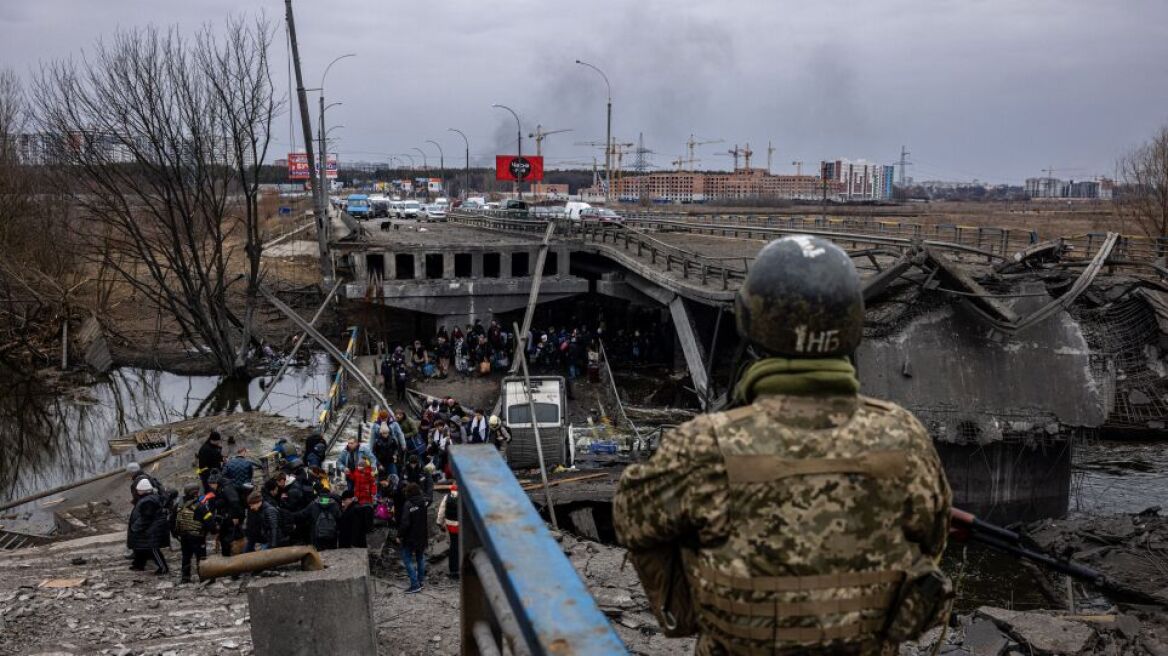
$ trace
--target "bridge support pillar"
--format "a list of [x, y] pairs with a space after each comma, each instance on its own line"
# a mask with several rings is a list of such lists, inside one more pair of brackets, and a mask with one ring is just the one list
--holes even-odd
[[556, 275], [562, 277], [566, 277], [570, 275], [570, 255], [571, 251], [568, 249], [562, 249], [557, 251], [557, 268]]
[[476, 280], [482, 279], [484, 275], [484, 252], [480, 251], [471, 252], [471, 277]]
[[710, 391], [708, 378], [706, 374], [706, 363], [699, 335], [691, 315], [686, 306], [684, 298], [676, 296], [669, 302], [669, 307], [676, 330], [677, 336], [701, 404], [705, 408], [707, 404], [707, 397]]
[[385, 280], [393, 280], [397, 278], [396, 265], [396, 258], [394, 253], [390, 252], [385, 252], [383, 255], [385, 260], [384, 269], [385, 273], [384, 276]]
[[443, 264], [442, 267], [442, 279], [453, 279], [455, 276], [455, 257], [454, 253], [444, 252], [441, 255]]
[[414, 264], [414, 280], [422, 280], [426, 279], [426, 273], [425, 262], [426, 258], [424, 252], [415, 252], [413, 260]]
[[512, 265], [512, 257], [513, 253], [510, 251], [504, 251], [500, 253], [500, 278], [506, 279], [512, 277], [513, 268]]

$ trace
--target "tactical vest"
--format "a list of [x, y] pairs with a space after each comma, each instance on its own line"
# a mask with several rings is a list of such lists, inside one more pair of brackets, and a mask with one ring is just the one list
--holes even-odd
[[[722, 546], [683, 551], [701, 631], [735, 654], [772, 654], [828, 645], [846, 646], [866, 652], [860, 645], [881, 645], [883, 631], [907, 571], [915, 561], [914, 548], [905, 541], [899, 522], [905, 498], [902, 480], [908, 465], [904, 451], [871, 449], [862, 437], [879, 430], [881, 407], [858, 399], [850, 419], [837, 413], [835, 422], [818, 425], [787, 424], [776, 420], [812, 416], [806, 409], [768, 406], [769, 400], [725, 413], [727, 421], [716, 425], [716, 435], [729, 482], [730, 537]], [[768, 412], [767, 422], [759, 422], [759, 412]], [[808, 398], [794, 403], [814, 403]]]
[[198, 517], [200, 504], [196, 500], [183, 505], [179, 509], [176, 516], [176, 527], [177, 531], [181, 536], [194, 537], [199, 537], [204, 535], [203, 518]]

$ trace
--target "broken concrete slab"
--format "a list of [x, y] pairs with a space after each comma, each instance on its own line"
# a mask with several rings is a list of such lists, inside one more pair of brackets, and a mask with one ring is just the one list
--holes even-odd
[[996, 625], [1036, 654], [1065, 655], [1072, 655], [1084, 653], [1096, 640], [1096, 631], [1085, 624], [1035, 612], [1020, 612], [991, 607], [982, 607], [977, 610], [977, 615], [993, 621]]
[[[249, 585], [247, 592], [253, 646], [257, 655], [312, 653], [360, 656], [377, 652], [377, 640], [372, 608], [373, 583], [369, 574], [368, 552], [365, 548], [323, 551], [325, 569], [321, 571], [295, 573], [285, 577], [269, 578]], [[330, 612], [328, 622], [315, 621], [327, 609], [343, 609], [343, 613]]]
[[998, 656], [1003, 652], [1010, 641], [1008, 637], [1002, 633], [994, 622], [990, 620], [975, 619], [965, 631], [965, 637], [963, 646], [975, 656]]

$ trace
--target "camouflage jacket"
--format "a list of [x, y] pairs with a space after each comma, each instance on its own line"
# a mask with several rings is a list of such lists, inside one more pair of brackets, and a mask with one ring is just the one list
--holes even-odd
[[[710, 621], [737, 619], [763, 628], [775, 624], [775, 617], [750, 617], [749, 605], [787, 604], [786, 608], [893, 594], [890, 581], [826, 589], [749, 589], [751, 580], [858, 573], [877, 575], [884, 571], [906, 571], [918, 558], [938, 558], [946, 543], [951, 494], [934, 447], [924, 427], [907, 411], [895, 405], [858, 396], [807, 397], [759, 396], [752, 405], [696, 418], [665, 435], [651, 460], [626, 468], [614, 499], [614, 521], [619, 541], [635, 553], [679, 544], [691, 590], [699, 609], [699, 653], [753, 652], [759, 641], [710, 640]], [[822, 630], [849, 624], [875, 624], [884, 618], [880, 612], [843, 605], [833, 614], [779, 619], [778, 634], [800, 636], [786, 627]], [[851, 472], [816, 475], [815, 465], [842, 462], [877, 470], [864, 477]], [[802, 475], [760, 476], [768, 468], [802, 469]], [[836, 653], [878, 653], [883, 648], [837, 650], [845, 645], [836, 642]], [[792, 645], [791, 653], [815, 653]], [[824, 641], [801, 639], [803, 647]], [[741, 606], [728, 606], [725, 597]]]

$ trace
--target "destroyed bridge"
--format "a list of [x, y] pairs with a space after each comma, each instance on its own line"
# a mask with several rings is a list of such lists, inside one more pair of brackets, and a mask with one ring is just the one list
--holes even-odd
[[866, 313], [865, 340], [855, 357], [865, 394], [898, 402], [913, 411], [933, 434], [960, 505], [995, 519], [1022, 519], [1062, 515], [1068, 508], [1072, 450], [1077, 438], [1164, 430], [1168, 415], [1168, 365], [1162, 352], [1168, 341], [1168, 272], [1162, 265], [1163, 243], [1098, 232], [1039, 243], [1031, 231], [865, 219], [745, 215], [696, 216], [649, 214], [628, 218], [623, 224], [511, 218], [501, 212], [454, 213], [446, 223], [371, 222], [331, 245], [349, 299], [435, 316], [437, 324], [460, 325], [525, 307], [530, 297], [544, 303], [583, 294], [599, 294], [667, 312], [700, 402], [712, 405], [727, 391], [712, 363], [727, 363], [737, 345], [731, 316], [734, 296], [761, 246], [791, 233], [828, 238], [850, 252], [863, 278]]

